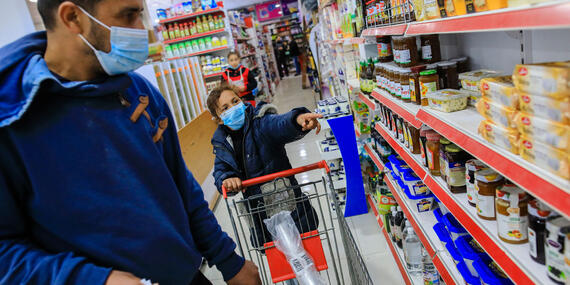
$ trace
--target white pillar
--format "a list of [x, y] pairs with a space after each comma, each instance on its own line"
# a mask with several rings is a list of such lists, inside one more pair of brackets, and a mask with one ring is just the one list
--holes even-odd
[[5, 45], [27, 34], [36, 31], [26, 3], [24, 2], [30, 0], [2, 0], [2, 9], [0, 9], [0, 47]]

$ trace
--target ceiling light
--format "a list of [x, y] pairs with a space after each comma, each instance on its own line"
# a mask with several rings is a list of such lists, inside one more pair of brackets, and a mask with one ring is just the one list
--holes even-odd
[[37, 0], [28, 0], [33, 3], [37, 3]]

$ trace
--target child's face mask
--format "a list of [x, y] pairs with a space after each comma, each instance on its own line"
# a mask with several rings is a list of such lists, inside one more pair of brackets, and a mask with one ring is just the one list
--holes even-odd
[[220, 117], [225, 125], [234, 131], [242, 128], [245, 122], [245, 114], [246, 106], [241, 102], [236, 105], [225, 111], [220, 115]]

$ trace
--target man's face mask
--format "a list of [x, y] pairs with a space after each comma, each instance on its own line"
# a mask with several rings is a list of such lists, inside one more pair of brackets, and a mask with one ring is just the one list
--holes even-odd
[[88, 13], [83, 8], [79, 7], [84, 13], [97, 23], [102, 26], [111, 31], [110, 37], [111, 51], [108, 53], [95, 49], [80, 33], [79, 36], [94, 52], [101, 66], [108, 75], [114, 75], [123, 74], [135, 70], [144, 64], [148, 56], [148, 32], [143, 29], [134, 29], [115, 26], [109, 27]]

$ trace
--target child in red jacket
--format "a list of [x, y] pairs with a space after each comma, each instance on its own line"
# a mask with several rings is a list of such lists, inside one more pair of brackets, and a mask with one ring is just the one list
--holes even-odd
[[257, 86], [257, 82], [252, 72], [248, 68], [240, 64], [241, 58], [237, 51], [232, 51], [228, 54], [227, 59], [230, 66], [223, 72], [222, 77], [222, 83], [228, 83], [237, 86], [240, 92], [239, 96], [242, 100], [251, 104], [255, 107], [255, 98], [252, 92]]

